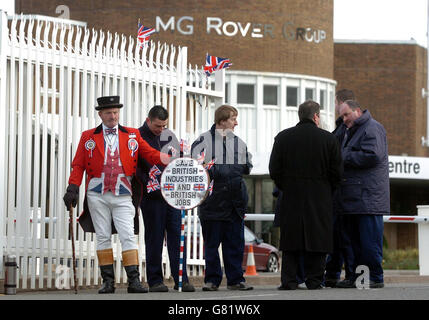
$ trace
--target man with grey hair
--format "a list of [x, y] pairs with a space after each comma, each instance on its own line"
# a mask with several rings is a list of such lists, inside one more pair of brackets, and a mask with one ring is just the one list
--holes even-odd
[[308, 289], [321, 289], [322, 285], [327, 253], [332, 251], [333, 246], [332, 199], [332, 191], [339, 184], [341, 175], [341, 156], [338, 142], [334, 135], [318, 127], [320, 120], [320, 107], [318, 103], [310, 100], [300, 105], [298, 112], [300, 122], [294, 127], [284, 130], [277, 135], [274, 142], [269, 165], [269, 172], [277, 187], [283, 192], [280, 211], [280, 227], [281, 233], [280, 248], [283, 252], [281, 283], [280, 289], [293, 290], [297, 288], [296, 272], [300, 255], [304, 255], [304, 270], [307, 278], [305, 282]]

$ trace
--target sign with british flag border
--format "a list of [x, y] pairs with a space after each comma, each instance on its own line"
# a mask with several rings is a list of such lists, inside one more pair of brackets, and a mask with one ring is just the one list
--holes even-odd
[[209, 193], [210, 179], [207, 170], [197, 160], [187, 157], [183, 157], [172, 160], [164, 170], [161, 176], [160, 184], [161, 186], [161, 193], [168, 204], [176, 209], [185, 210], [189, 210], [194, 208], [201, 204]]

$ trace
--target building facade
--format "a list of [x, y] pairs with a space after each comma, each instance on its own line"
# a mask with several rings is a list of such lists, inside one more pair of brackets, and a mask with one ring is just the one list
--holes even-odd
[[[416, 205], [427, 204], [429, 177], [424, 174], [429, 148], [422, 145], [422, 137], [428, 138], [426, 133], [427, 121], [426, 98], [422, 96], [422, 89], [426, 87], [426, 49], [412, 42], [333, 41], [333, 0], [274, 0], [267, 2], [255, 0], [230, 2], [227, 9], [218, 10], [224, 7], [224, 1], [165, 0], [161, 1], [133, 0], [126, 1], [100, 0], [16, 0], [16, 13], [45, 15], [86, 22], [89, 29], [100, 29], [127, 34], [132, 38], [136, 38], [138, 21], [157, 30], [151, 40], [188, 47], [188, 63], [192, 65], [202, 65], [207, 54], [231, 59], [233, 66], [226, 71], [225, 102], [236, 106], [239, 111], [239, 125], [235, 131], [247, 144], [254, 157], [255, 167], [247, 183], [250, 196], [249, 212], [273, 212], [274, 200], [271, 194], [273, 185], [268, 175], [268, 161], [274, 137], [280, 131], [298, 123], [297, 106], [308, 99], [313, 99], [322, 105], [322, 127], [330, 131], [334, 130], [335, 113], [334, 106], [335, 90], [347, 87], [354, 91], [361, 105], [369, 109], [374, 118], [383, 124], [387, 131], [391, 164], [391, 200], [392, 214], [416, 214]], [[402, 224], [385, 224], [385, 236], [391, 248], [417, 247], [416, 225]], [[269, 241], [271, 224], [255, 224], [255, 231]], [[419, 167], [418, 173], [412, 172], [417, 162]]]
[[[86, 22], [89, 28], [109, 30], [113, 32], [128, 34], [135, 39], [139, 20], [144, 26], [156, 28], [157, 33], [151, 36], [152, 40], [188, 47], [188, 61], [190, 65], [204, 64], [206, 54], [229, 58], [233, 65], [226, 73], [225, 102], [236, 106], [239, 111], [239, 125], [235, 131], [248, 145], [255, 166], [251, 177], [247, 181], [250, 197], [249, 212], [273, 212], [273, 202], [272, 194], [273, 184], [268, 175], [268, 162], [275, 135], [284, 128], [293, 126], [298, 122], [297, 107], [306, 100], [311, 99], [319, 102], [322, 107], [321, 117], [323, 129], [333, 130], [335, 117], [334, 104], [335, 91], [333, 41], [333, 0], [300, 1], [296, 0], [273, 0], [268, 3], [254, 0], [244, 2], [234, 1], [228, 4], [228, 9], [218, 10], [225, 5], [223, 1], [196, 1], [186, 0], [178, 2], [173, 0], [157, 1], [73, 1], [41, 0], [16, 0], [16, 12], [53, 16]], [[269, 233], [270, 223], [256, 223], [255, 230], [258, 234]]]

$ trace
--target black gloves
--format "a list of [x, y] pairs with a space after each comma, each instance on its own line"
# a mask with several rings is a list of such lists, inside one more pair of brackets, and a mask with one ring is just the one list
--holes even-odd
[[75, 185], [76, 184], [71, 184], [67, 187], [66, 191], [67, 190], [63, 198], [65, 205], [66, 206], [69, 211], [72, 205], [75, 208], [79, 198], [79, 186]]

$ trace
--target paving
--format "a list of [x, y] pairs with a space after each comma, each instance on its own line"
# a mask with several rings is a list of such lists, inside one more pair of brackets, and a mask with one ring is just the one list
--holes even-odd
[[79, 288], [77, 295], [73, 290], [18, 290], [16, 295], [0, 295], [0, 300], [122, 300], [191, 300], [196, 301], [203, 300], [207, 301], [236, 300], [350, 300], [429, 300], [429, 276], [420, 276], [418, 271], [392, 270], [384, 270], [385, 287], [381, 289], [348, 289], [326, 288], [322, 290], [312, 290], [300, 289], [293, 291], [280, 291], [276, 289], [280, 282], [280, 273], [261, 273], [257, 276], [246, 277], [246, 282], [254, 286], [254, 290], [248, 291], [235, 291], [227, 290], [225, 278], [217, 292], [203, 292], [201, 288], [203, 283], [203, 277], [191, 277], [191, 281], [196, 288], [196, 292], [190, 293], [180, 293], [172, 289], [173, 283], [170, 279], [165, 282], [171, 290], [167, 293], [127, 294], [125, 284], [117, 284], [116, 294], [102, 295], [97, 294], [98, 287], [91, 287]]

